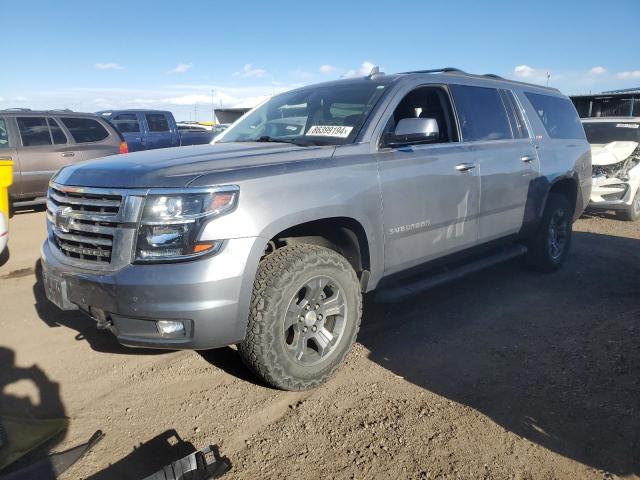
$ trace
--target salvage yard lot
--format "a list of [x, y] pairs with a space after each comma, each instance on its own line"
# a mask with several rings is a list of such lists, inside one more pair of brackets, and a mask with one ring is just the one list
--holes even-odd
[[64, 475], [63, 479], [141, 479], [194, 448], [215, 444], [234, 466], [226, 478], [312, 477], [319, 478], [596, 478], [640, 475], [640, 225], [617, 221], [607, 215], [585, 216], [576, 223], [572, 252], [564, 269], [550, 276], [523, 271], [516, 260], [396, 304], [378, 304], [373, 295], [367, 296], [359, 342], [333, 380], [313, 391], [300, 393], [280, 392], [256, 383], [231, 347], [209, 352], [164, 352], [126, 349], [80, 314], [59, 311], [45, 300], [36, 262], [44, 231], [43, 212], [22, 212], [11, 220], [10, 259], [0, 270], [0, 407], [4, 414], [43, 417], [68, 417], [71, 421], [67, 434], [52, 444], [57, 452], [85, 441], [99, 428], [107, 434], [91, 453]]

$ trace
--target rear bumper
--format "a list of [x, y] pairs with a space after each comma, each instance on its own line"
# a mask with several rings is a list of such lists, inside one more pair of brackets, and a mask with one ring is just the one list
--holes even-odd
[[[44, 280], [48, 290], [52, 282], [60, 289], [59, 306], [65, 310], [81, 309], [115, 334], [119, 342], [128, 346], [173, 349], [208, 349], [236, 343], [245, 337], [251, 290], [259, 258], [264, 246], [258, 237], [227, 240], [221, 251], [214, 256], [190, 262], [146, 265], [131, 265], [109, 274], [91, 272], [66, 265], [58, 252], [46, 241], [41, 250]], [[157, 327], [157, 320], [182, 321], [186, 328], [186, 333], [176, 336], [161, 335]]]

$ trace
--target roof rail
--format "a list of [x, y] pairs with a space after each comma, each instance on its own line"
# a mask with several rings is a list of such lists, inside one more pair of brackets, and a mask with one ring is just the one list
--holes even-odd
[[445, 67], [443, 68], [423, 70], [410, 71], [406, 72], [401, 72], [406, 74], [421, 73], [455, 73], [468, 75], [466, 74], [468, 73], [460, 69], [452, 67]]
[[46, 111], [49, 112], [64, 112], [71, 113], [74, 111], [68, 108], [64, 108], [66, 109], [51, 109]]
[[484, 74], [481, 76], [491, 78], [500, 79], [504, 80], [504, 78], [496, 74], [489, 73], [485, 74]]
[[0, 111], [9, 112], [23, 112], [32, 111], [32, 109], [26, 108], [22, 108], [17, 107], [13, 108], [8, 108]]

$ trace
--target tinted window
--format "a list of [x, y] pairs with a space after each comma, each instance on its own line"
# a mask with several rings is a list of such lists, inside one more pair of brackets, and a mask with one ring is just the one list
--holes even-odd
[[7, 126], [5, 120], [1, 118], [0, 119], [0, 148], [6, 148], [10, 147], [8, 132]]
[[504, 105], [497, 90], [492, 88], [466, 86], [458, 85], [450, 85], [456, 106], [462, 134], [464, 141], [493, 140], [511, 139], [512, 135], [510, 125]]
[[169, 125], [166, 116], [163, 114], [157, 114], [145, 114], [146, 119], [148, 127], [150, 132], [165, 132], [169, 131]]
[[548, 134], [551, 138], [566, 139], [585, 139], [584, 131], [578, 116], [574, 107], [570, 100], [564, 98], [527, 92], [525, 94], [533, 106], [544, 126]]
[[140, 126], [138, 120], [137, 115], [133, 113], [126, 113], [115, 116], [112, 120], [121, 133], [135, 133], [140, 132]]
[[63, 117], [61, 120], [70, 132], [76, 143], [86, 143], [95, 142], [103, 140], [109, 136], [108, 131], [97, 121], [93, 119], [87, 118]]
[[31, 146], [36, 146], [51, 145], [52, 142], [47, 121], [45, 117], [18, 117], [17, 122], [22, 141], [22, 145], [26, 147]]
[[48, 121], [54, 145], [55, 144], [64, 144], [69, 143], [66, 136], [59, 125], [54, 118], [48, 118]]

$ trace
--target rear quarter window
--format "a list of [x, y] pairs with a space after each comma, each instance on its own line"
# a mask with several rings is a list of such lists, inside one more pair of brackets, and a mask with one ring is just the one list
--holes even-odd
[[76, 143], [89, 143], [101, 141], [109, 137], [109, 133], [101, 123], [94, 119], [89, 118], [69, 117], [64, 117], [60, 119], [69, 131]]
[[549, 136], [555, 139], [585, 139], [585, 134], [581, 122], [573, 105], [569, 99], [553, 96], [529, 92], [525, 92], [525, 95], [535, 110]]
[[513, 139], [513, 137], [508, 117], [503, 102], [497, 89], [493, 88], [458, 85], [452, 84], [450, 87], [453, 95], [456, 108], [464, 141], [479, 141]]

